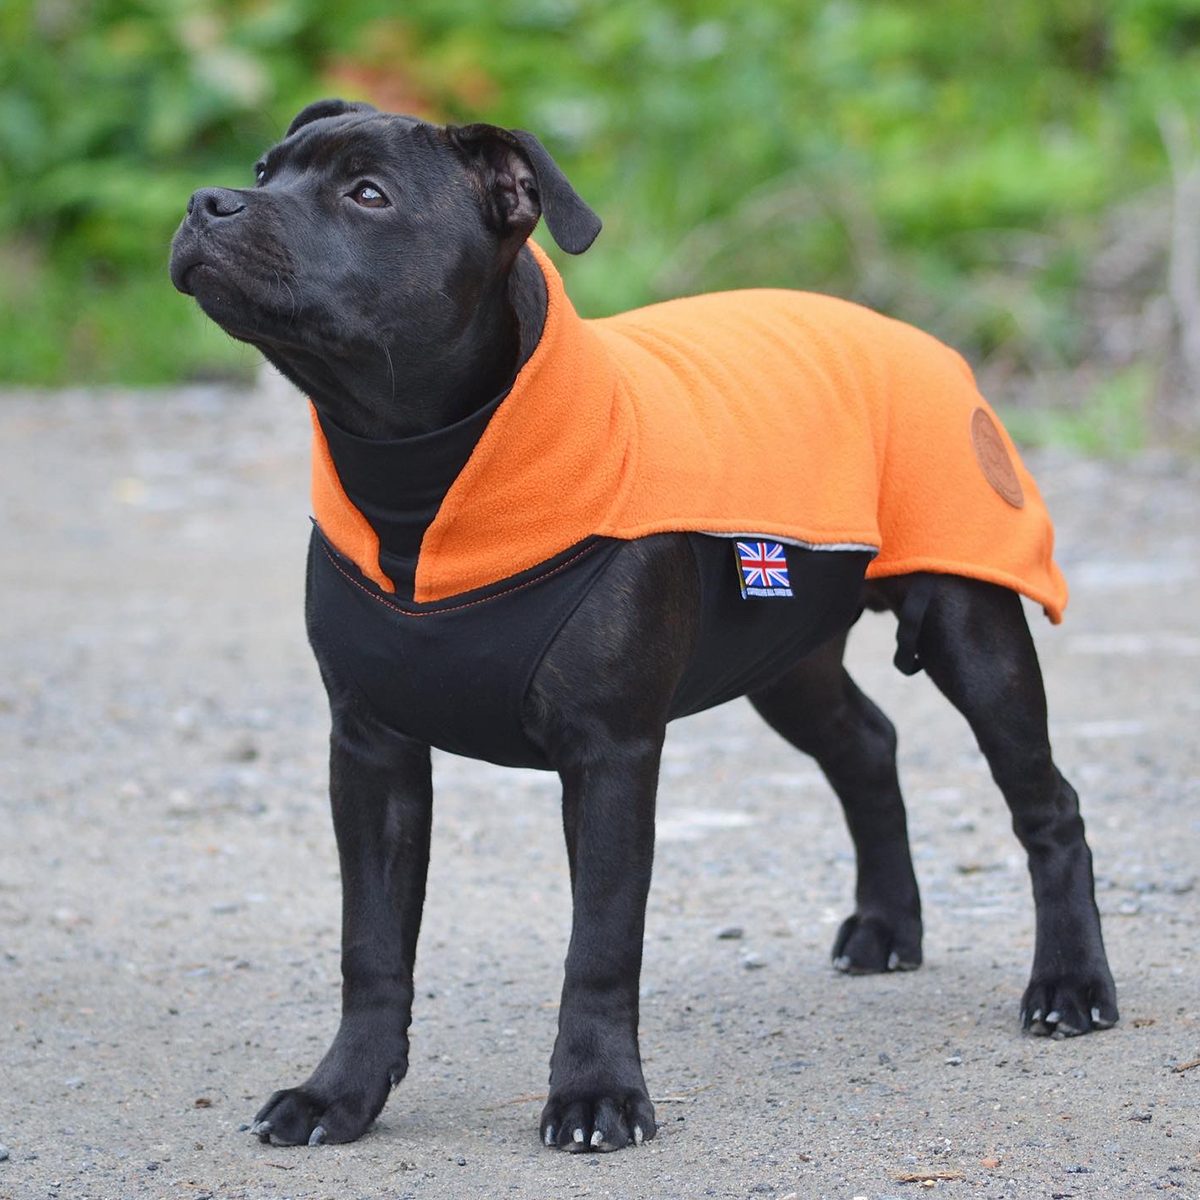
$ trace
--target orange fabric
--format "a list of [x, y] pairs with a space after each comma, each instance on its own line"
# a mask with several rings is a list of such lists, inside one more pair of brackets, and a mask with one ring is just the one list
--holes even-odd
[[[672, 301], [599, 320], [579, 319], [557, 272], [540, 247], [532, 246], [547, 283], [548, 308], [544, 334], [425, 533], [416, 572], [415, 600], [432, 601], [489, 584], [541, 563], [592, 534], [628, 539], [666, 530], [763, 535], [820, 546], [867, 546], [879, 549], [867, 575], [877, 577], [920, 570], [961, 574], [1005, 585], [1041, 603], [1053, 622], [1061, 620], [1067, 588], [1052, 559], [1053, 531], [1039, 493], [1006, 433], [1000, 434], [1025, 495], [1024, 507], [1014, 508], [987, 482], [971, 442], [971, 413], [986, 406], [962, 358], [926, 333], [849, 302], [809, 293], [775, 290], [731, 292]], [[318, 506], [317, 517], [336, 546], [370, 572], [378, 557], [361, 559], [331, 532]]]
[[386, 592], [395, 592], [394, 583], [382, 571], [379, 564], [379, 537], [345, 492], [339, 478], [315, 409], [310, 401], [309, 407], [313, 431], [311, 474], [311, 498], [314, 515], [324, 534], [340, 552], [355, 563], [364, 574]]

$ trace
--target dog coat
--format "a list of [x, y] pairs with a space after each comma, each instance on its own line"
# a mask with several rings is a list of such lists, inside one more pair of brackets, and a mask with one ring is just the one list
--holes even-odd
[[[855, 617], [862, 578], [926, 572], [957, 574], [1006, 586], [1037, 601], [1056, 624], [1066, 603], [1066, 586], [1052, 558], [1053, 530], [1036, 485], [960, 356], [922, 331], [843, 300], [808, 293], [764, 289], [685, 298], [594, 321], [579, 318], [546, 254], [530, 243], [547, 283], [547, 314], [541, 339], [507, 394], [453, 427], [409, 439], [378, 441], [351, 436], [313, 409], [313, 510], [320, 535], [310, 557], [310, 620], [352, 668], [356, 684], [397, 729], [445, 749], [516, 765], [546, 765], [520, 729], [520, 705], [548, 642], [601, 575], [622, 541], [663, 532], [689, 533], [702, 593], [702, 630], [670, 715], [695, 711], [767, 683]], [[739, 544], [782, 556], [791, 594], [746, 598], [735, 559]]]

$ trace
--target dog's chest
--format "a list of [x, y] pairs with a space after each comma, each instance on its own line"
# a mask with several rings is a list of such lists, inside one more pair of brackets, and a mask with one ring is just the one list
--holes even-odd
[[[626, 542], [598, 537], [530, 571], [487, 589], [438, 604], [420, 605], [400, 601], [372, 585], [316, 531], [309, 551], [309, 633], [324, 670], [355, 691], [383, 724], [445, 751], [507, 765], [546, 768], [550, 765], [522, 729], [522, 706], [531, 681], [551, 641], [586, 597], [605, 604], [605, 572]], [[815, 551], [774, 543], [734, 539], [687, 533], [696, 564], [700, 614], [699, 634], [671, 705], [670, 718], [693, 713], [766, 686], [815, 647], [850, 624], [858, 612], [862, 581], [870, 555], [860, 551]], [[738, 560], [775, 544], [779, 551], [765, 551], [761, 575], [747, 574]], [[781, 563], [787, 588], [779, 587]]]

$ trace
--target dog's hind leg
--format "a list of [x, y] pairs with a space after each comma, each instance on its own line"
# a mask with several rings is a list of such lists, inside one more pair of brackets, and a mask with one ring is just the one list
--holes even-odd
[[895, 764], [896, 735], [891, 722], [857, 687], [841, 661], [847, 635], [842, 634], [812, 652], [779, 681], [749, 697], [757, 710], [782, 737], [815, 759], [839, 798], [855, 848], [857, 863], [856, 910], [841, 926], [833, 947], [834, 966], [852, 974], [917, 968], [921, 961], [922, 926], [919, 893], [910, 855], [905, 812]]
[[[1091, 852], [1086, 841], [1076, 793], [1054, 764], [1048, 736], [1045, 694], [1035, 649], [1017, 594], [1003, 587], [950, 575], [939, 575], [916, 643], [922, 665], [938, 687], [966, 717], [1010, 809], [1014, 831], [1027, 853], [1036, 915], [1036, 940], [1031, 980], [1022, 1000], [1022, 1025], [1037, 1034], [1077, 1034], [1111, 1026], [1118, 1018], [1115, 988], [1105, 954], [1094, 892]], [[901, 608], [907, 581], [883, 581], [892, 608]]]

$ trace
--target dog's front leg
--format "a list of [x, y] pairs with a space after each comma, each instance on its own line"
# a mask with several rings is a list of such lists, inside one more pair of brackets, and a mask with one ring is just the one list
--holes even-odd
[[616, 1149], [654, 1136], [654, 1111], [645, 1086], [638, 1046], [639, 988], [645, 910], [652, 868], [657, 777], [670, 701], [695, 639], [699, 605], [694, 559], [684, 537], [660, 535], [626, 543], [554, 640], [532, 682], [526, 714], [527, 731], [562, 777], [564, 825], [572, 880], [573, 919], [548, 1096], [539, 1124], [543, 1142], [575, 1150]]
[[352, 1141], [361, 1135], [380, 1112], [390, 1091], [407, 1073], [415, 954], [424, 898], [430, 843], [432, 795], [429, 747], [354, 718], [338, 715], [331, 738], [330, 788], [343, 888], [342, 955], [342, 1019], [333, 1043], [308, 1080], [298, 1087], [275, 1092], [257, 1115], [253, 1129], [263, 1140], [289, 1144]]
[[544, 1143], [574, 1150], [613, 1150], [654, 1136], [654, 1110], [645, 1087], [638, 1045], [639, 987], [645, 913], [653, 856], [655, 796], [663, 730], [646, 737], [617, 737], [608, 732], [589, 745], [588, 758], [562, 770], [563, 812], [573, 891], [573, 918], [559, 1017], [559, 1029], [551, 1060], [550, 1093], [539, 1123]]

